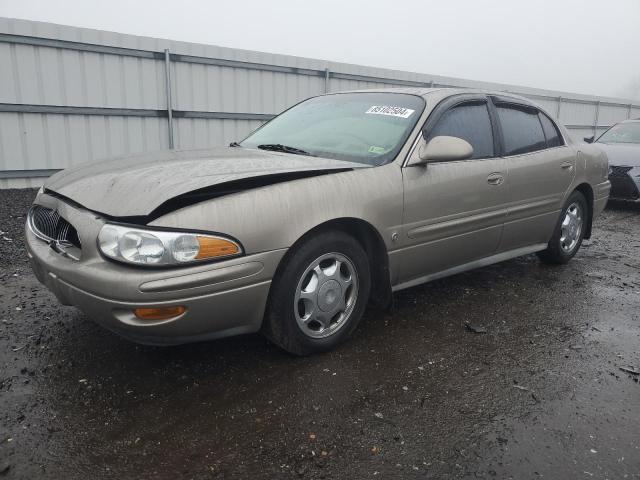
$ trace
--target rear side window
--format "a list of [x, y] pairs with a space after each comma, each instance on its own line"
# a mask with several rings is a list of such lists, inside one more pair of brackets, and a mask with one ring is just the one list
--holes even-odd
[[564, 145], [564, 142], [556, 126], [548, 116], [541, 112], [539, 114], [540, 121], [542, 125], [548, 148], [558, 147]]
[[541, 123], [538, 117], [538, 111], [530, 108], [510, 105], [497, 105], [497, 111], [503, 134], [505, 151], [505, 155], [517, 155], [532, 152], [546, 148], [546, 142]]
[[428, 134], [427, 141], [437, 136], [451, 136], [461, 138], [470, 143], [474, 150], [472, 158], [489, 158], [494, 156], [493, 139], [492, 127], [487, 106], [485, 102], [480, 103], [467, 103], [456, 106], [449, 110], [442, 116], [434, 127]]

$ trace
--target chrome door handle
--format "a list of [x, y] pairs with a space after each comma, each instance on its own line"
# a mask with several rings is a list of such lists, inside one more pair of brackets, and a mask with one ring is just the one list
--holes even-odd
[[563, 169], [572, 169], [573, 167], [573, 163], [568, 161], [569, 162], [564, 162], [559, 166]]
[[487, 178], [487, 182], [491, 185], [499, 185], [503, 183], [504, 181], [504, 176], [500, 173], [491, 173]]

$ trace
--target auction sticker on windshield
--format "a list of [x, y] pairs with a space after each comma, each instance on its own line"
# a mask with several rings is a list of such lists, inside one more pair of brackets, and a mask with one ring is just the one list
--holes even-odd
[[390, 106], [372, 106], [364, 113], [369, 114], [376, 114], [385, 115], [403, 118], [409, 118], [413, 114], [415, 110], [402, 107]]

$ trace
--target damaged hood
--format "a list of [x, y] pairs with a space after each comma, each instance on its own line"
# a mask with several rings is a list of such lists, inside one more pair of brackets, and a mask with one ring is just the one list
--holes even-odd
[[244, 179], [308, 172], [310, 176], [315, 172], [340, 171], [369, 166], [365, 164], [330, 159], [251, 149], [222, 147], [214, 149], [193, 151], [167, 151], [125, 157], [73, 167], [55, 174], [46, 181], [44, 188], [63, 196], [93, 211], [114, 217], [147, 216], [168, 200], [198, 190]]

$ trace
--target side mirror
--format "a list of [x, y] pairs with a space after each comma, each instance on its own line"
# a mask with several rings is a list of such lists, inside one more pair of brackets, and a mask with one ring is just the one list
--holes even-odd
[[438, 136], [433, 138], [429, 142], [422, 141], [419, 149], [418, 156], [414, 161], [410, 162], [410, 165], [420, 165], [432, 162], [438, 162], [470, 159], [473, 155], [473, 147], [466, 141], [458, 137], [444, 136]]
[[593, 143], [595, 137], [593, 134], [592, 136], [586, 137], [583, 138], [584, 142], [589, 143]]

